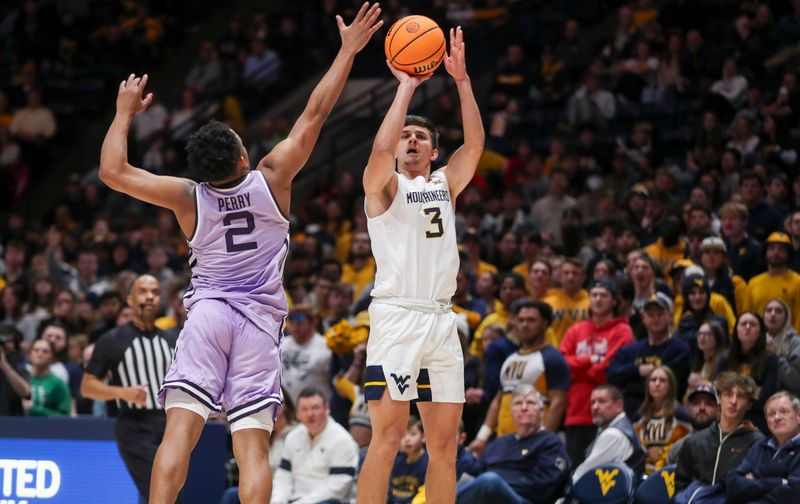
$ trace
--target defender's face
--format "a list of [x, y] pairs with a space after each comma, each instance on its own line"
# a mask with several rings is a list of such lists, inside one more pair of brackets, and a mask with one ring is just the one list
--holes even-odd
[[401, 165], [425, 165], [437, 158], [438, 151], [433, 148], [431, 133], [426, 128], [415, 125], [410, 125], [403, 128], [400, 141], [398, 143], [395, 154]]

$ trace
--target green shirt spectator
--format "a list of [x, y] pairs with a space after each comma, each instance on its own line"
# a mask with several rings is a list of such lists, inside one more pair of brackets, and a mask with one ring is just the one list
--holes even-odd
[[34, 341], [29, 354], [29, 358], [32, 368], [30, 380], [31, 397], [23, 401], [23, 408], [28, 416], [68, 416], [71, 411], [71, 395], [65, 382], [51, 373], [49, 369], [54, 357], [53, 346], [49, 341], [42, 339]]

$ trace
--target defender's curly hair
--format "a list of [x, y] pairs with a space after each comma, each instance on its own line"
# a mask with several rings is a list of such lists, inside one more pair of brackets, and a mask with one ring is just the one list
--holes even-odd
[[189, 139], [186, 147], [190, 177], [198, 182], [210, 182], [222, 180], [231, 175], [241, 154], [238, 140], [235, 134], [228, 125], [213, 119], [193, 133]]

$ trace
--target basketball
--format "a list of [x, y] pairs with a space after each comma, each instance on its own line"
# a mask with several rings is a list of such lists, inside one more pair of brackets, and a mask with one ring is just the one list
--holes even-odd
[[394, 23], [387, 33], [385, 41], [385, 54], [391, 65], [396, 68], [411, 75], [423, 75], [431, 73], [441, 64], [446, 50], [445, 37], [443, 32], [436, 22], [426, 16], [412, 15], [403, 18]]

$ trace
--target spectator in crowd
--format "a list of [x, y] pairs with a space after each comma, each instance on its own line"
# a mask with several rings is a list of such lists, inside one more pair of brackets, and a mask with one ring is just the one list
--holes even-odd
[[284, 455], [275, 473], [271, 500], [272, 504], [304, 503], [311, 504], [323, 502], [341, 502], [347, 496], [354, 479], [358, 462], [358, 447], [344, 428], [330, 419], [327, 399], [319, 389], [305, 388], [299, 395], [297, 405], [297, 418], [301, 423], [287, 435], [284, 447]]
[[662, 467], [666, 465], [669, 453], [674, 443], [692, 432], [688, 414], [677, 398], [677, 382], [675, 376], [668, 366], [658, 366], [653, 369], [648, 376], [645, 391], [645, 398], [640, 409], [641, 417], [634, 425], [634, 429], [637, 433], [641, 444], [647, 454], [644, 472], [649, 476]]
[[618, 350], [633, 341], [632, 330], [626, 318], [619, 316], [620, 294], [616, 284], [608, 278], [601, 278], [594, 281], [590, 290], [590, 317], [587, 321], [578, 322], [568, 329], [559, 347], [570, 369], [570, 387], [568, 391], [565, 424], [567, 450], [574, 464], [581, 464], [587, 448], [596, 435], [596, 427], [593, 423], [591, 405], [589, 399], [595, 387], [606, 382], [606, 368]]
[[197, 59], [195, 63], [191, 68], [185, 80], [186, 86], [192, 89], [197, 96], [214, 97], [223, 90], [224, 83], [223, 67], [213, 43], [209, 40], [205, 40], [200, 43]]
[[[712, 294], [710, 287], [704, 276], [692, 274], [686, 277], [683, 282], [682, 291], [683, 306], [676, 331], [676, 335], [694, 349], [697, 345], [697, 333], [701, 325], [709, 322], [717, 324], [725, 328], [725, 340], [727, 340], [728, 321], [714, 312], [710, 305]], [[726, 311], [733, 317], [733, 313], [728, 305]], [[728, 302], [722, 298], [723, 304]]]
[[283, 370], [282, 375], [282, 385], [292, 399], [297, 405], [300, 392], [309, 386], [317, 389], [324, 395], [326, 404], [330, 401], [332, 390], [329, 374], [329, 366], [332, 356], [332, 351], [328, 348], [325, 338], [317, 332], [315, 318], [310, 308], [304, 305], [296, 305], [289, 311], [287, 336], [283, 340], [281, 349]]
[[[477, 355], [482, 355], [481, 339], [485, 328], [490, 325], [496, 324], [505, 327], [509, 324], [510, 312], [516, 301], [522, 299], [525, 294], [525, 279], [516, 273], [506, 273], [500, 277], [499, 284], [499, 300], [490, 307], [491, 313], [484, 317], [477, 329], [471, 347], [471, 352]], [[484, 282], [489, 278], [484, 277]]]
[[12, 327], [14, 326], [0, 326], [0, 416], [18, 416], [23, 414], [22, 399], [28, 399], [31, 395], [30, 385], [27, 380], [28, 374], [23, 365], [17, 349], [22, 335]]
[[717, 377], [715, 385], [719, 398], [720, 410], [720, 419], [707, 428], [690, 435], [682, 445], [678, 458], [675, 476], [676, 502], [687, 502], [700, 491], [705, 496], [718, 498], [725, 494], [724, 483], [728, 474], [738, 466], [744, 458], [748, 449], [764, 435], [750, 422], [745, 420], [745, 415], [757, 397], [757, 387], [752, 378], [732, 372], [726, 372]]
[[769, 398], [765, 405], [765, 412], [772, 437], [759, 440], [750, 447], [745, 458], [736, 469], [730, 472], [727, 477], [727, 495], [731, 502], [738, 503], [766, 502], [787, 504], [795, 502], [800, 491], [800, 400], [795, 396], [787, 392], [778, 392]]
[[[693, 389], [688, 395], [687, 407], [693, 431], [699, 431], [711, 426], [713, 422], [717, 421], [719, 417], [719, 401], [716, 390], [713, 385], [705, 384]], [[677, 457], [670, 453], [669, 460], [677, 460]], [[673, 446], [673, 450], [677, 449], [677, 444]]]
[[348, 430], [360, 449], [359, 459], [361, 463], [366, 455], [366, 449], [371, 441], [372, 431], [367, 402], [365, 400], [363, 388], [358, 384], [362, 382], [366, 358], [366, 344], [362, 343], [353, 348], [353, 358], [351, 364], [345, 372], [336, 376], [333, 381], [334, 388], [339, 396], [349, 401], [351, 405], [348, 418]]
[[359, 300], [366, 292], [365, 288], [373, 284], [375, 277], [375, 264], [372, 254], [369, 234], [365, 231], [360, 231], [353, 234], [351, 245], [349, 261], [343, 265], [341, 281], [352, 286], [354, 290], [354, 299]]
[[89, 334], [89, 341], [94, 344], [103, 334], [116, 327], [116, 320], [119, 312], [123, 305], [122, 297], [116, 291], [106, 291], [99, 297], [98, 304], [98, 317]]
[[339, 282], [332, 285], [328, 297], [328, 307], [330, 311], [329, 315], [322, 320], [322, 331], [326, 331], [335, 324], [343, 320], [352, 321], [351, 307], [354, 303], [354, 291], [351, 285]]
[[[70, 384], [70, 373], [63, 362], [58, 358], [66, 353], [68, 331], [66, 327], [57, 321], [52, 321], [42, 324], [40, 330], [39, 339], [44, 339], [51, 343], [53, 354], [53, 359], [50, 368], [51, 373], [68, 385]], [[29, 364], [29, 371], [32, 371], [32, 364]]]
[[57, 128], [56, 118], [51, 109], [44, 105], [41, 90], [35, 88], [29, 90], [26, 97], [27, 103], [26, 107], [21, 108], [16, 111], [9, 126], [9, 130], [13, 137], [18, 140], [23, 148], [23, 152], [37, 170], [43, 170], [47, 169], [46, 163], [49, 140], [55, 135]]
[[514, 43], [507, 46], [505, 56], [499, 60], [497, 68], [495, 72], [495, 80], [492, 87], [493, 93], [497, 96], [499, 101], [504, 104], [509, 100], [522, 97], [528, 94], [533, 75], [533, 70], [529, 63], [523, 47], [520, 44]]
[[717, 374], [726, 371], [733, 371], [753, 378], [760, 391], [757, 398], [752, 402], [752, 407], [746, 417], [764, 432], [768, 429], [763, 414], [763, 404], [778, 388], [779, 359], [776, 354], [767, 348], [767, 333], [765, 325], [760, 316], [753, 312], [744, 312], [738, 317], [734, 336], [727, 354], [720, 361], [717, 367]]
[[458, 490], [457, 503], [462, 504], [493, 502], [523, 503], [528, 502], [552, 502], [562, 494], [571, 464], [563, 444], [556, 434], [542, 427], [544, 403], [534, 387], [528, 384], [518, 385], [512, 395], [511, 406], [512, 416], [516, 427], [515, 432], [498, 438], [487, 446], [479, 460], [481, 470], [475, 479]]
[[742, 104], [748, 87], [748, 80], [740, 74], [738, 68], [735, 58], [731, 57], [725, 60], [722, 67], [722, 78], [713, 83], [710, 89], [712, 93], [720, 96], [726, 100], [729, 106], [729, 110], [734, 110]]
[[[688, 413], [693, 431], [696, 432], [707, 428], [719, 419], [719, 411], [718, 398], [713, 385], [704, 384], [692, 389], [688, 392], [686, 401]], [[683, 444], [688, 439], [688, 435], [676, 441], [669, 452], [667, 459], [667, 464], [676, 464], [679, 456], [680, 450]]]
[[700, 266], [702, 266], [704, 275], [711, 287], [712, 292], [724, 296], [730, 306], [737, 311], [741, 311], [746, 293], [746, 283], [741, 276], [732, 273], [728, 265], [727, 249], [725, 243], [720, 237], [711, 236], [703, 239], [700, 251]]
[[109, 290], [110, 286], [106, 278], [99, 273], [99, 265], [97, 253], [93, 248], [85, 248], [80, 251], [78, 255], [77, 266], [77, 275], [72, 278], [69, 287], [76, 294], [92, 295], [97, 300], [105, 291]]
[[768, 301], [774, 298], [780, 298], [790, 307], [791, 315], [795, 330], [800, 327], [800, 275], [788, 268], [794, 252], [789, 236], [781, 232], [774, 232], [766, 239], [766, 246], [767, 272], [763, 273], [752, 278], [748, 283], [744, 309], [753, 311], [757, 313], [763, 313]]
[[541, 233], [547, 236], [551, 245], [557, 247], [563, 245], [559, 219], [553, 216], [561, 216], [564, 210], [577, 205], [577, 200], [567, 194], [567, 190], [569, 186], [569, 178], [566, 172], [559, 170], [554, 170], [549, 176], [548, 191], [547, 195], [539, 199], [532, 205], [530, 215], [532, 221]]
[[16, 284], [25, 289], [29, 281], [25, 266], [27, 256], [27, 252], [25, 242], [17, 239], [10, 239], [5, 245], [2, 256], [2, 266], [3, 264], [2, 279], [5, 285]]
[[646, 340], [636, 341], [618, 350], [609, 364], [605, 374], [609, 383], [615, 385], [624, 391], [625, 399], [625, 411], [628, 417], [635, 420], [639, 418], [638, 410], [644, 398], [645, 392], [646, 378], [656, 366], [665, 365], [671, 368], [677, 379], [679, 398], [683, 395], [689, 372], [689, 362], [691, 351], [687, 343], [671, 336], [672, 302], [664, 293], [656, 293], [644, 304], [643, 322], [647, 332]]
[[569, 98], [567, 109], [567, 116], [570, 125], [575, 126], [588, 123], [603, 130], [608, 124], [616, 115], [616, 105], [614, 95], [610, 92], [601, 88], [598, 76], [589, 72], [584, 79], [584, 84]]
[[780, 363], [778, 374], [779, 388], [796, 395], [800, 390], [800, 338], [792, 326], [791, 313], [789, 307], [783, 300], [776, 298], [768, 302], [764, 311], [763, 318], [767, 333], [767, 347], [777, 355]]
[[661, 279], [657, 278], [657, 266], [654, 260], [642, 250], [637, 250], [629, 254], [626, 269], [635, 289], [634, 307], [640, 312], [644, 312], [644, 306], [653, 295], [660, 292], [671, 300], [672, 293], [668, 286]]
[[31, 396], [22, 399], [22, 405], [26, 415], [31, 416], [68, 416], [71, 411], [71, 396], [66, 383], [51, 372], [50, 367], [56, 357], [53, 347], [49, 340], [39, 339], [32, 344], [29, 356], [31, 366], [30, 383], [29, 388]]
[[553, 323], [549, 339], [549, 343], [558, 348], [567, 330], [575, 323], [589, 319], [589, 294], [583, 287], [586, 275], [582, 262], [576, 258], [567, 258], [561, 265], [559, 272], [560, 289], [552, 289], [551, 293], [543, 300], [553, 308]]
[[726, 338], [725, 331], [719, 323], [713, 322], [705, 322], [698, 328], [696, 343], [692, 348], [691, 364], [690, 373], [687, 381], [689, 392], [702, 385], [711, 383], [719, 363], [725, 351], [728, 339]]
[[641, 474], [644, 468], [646, 454], [633, 427], [624, 410], [622, 391], [613, 385], [603, 384], [596, 387], [591, 393], [590, 402], [593, 423], [597, 428], [597, 433], [593, 441], [587, 449], [583, 463], [576, 467], [572, 475], [572, 483], [578, 481], [584, 474], [600, 465], [613, 462], [624, 463], [637, 474]]
[[746, 205], [748, 210], [747, 233], [761, 242], [772, 233], [782, 229], [782, 216], [777, 210], [769, 205], [765, 199], [765, 182], [763, 176], [755, 171], [745, 171], [740, 178], [739, 193], [742, 199], [742, 203]]
[[558, 350], [547, 343], [545, 336], [553, 315], [549, 305], [540, 301], [520, 300], [513, 305], [515, 324], [515, 333], [520, 343], [519, 350], [506, 359], [500, 371], [500, 388], [493, 400], [480, 431], [471, 449], [480, 451], [491, 434], [495, 429], [500, 437], [515, 431], [512, 410], [512, 394], [518, 386], [526, 384], [533, 386], [546, 402], [543, 406], [543, 427], [555, 433], [560, 427], [566, 407], [567, 393], [570, 387], [569, 369], [564, 358]]
[[275, 83], [280, 78], [280, 71], [283, 63], [280, 55], [269, 47], [266, 40], [262, 37], [256, 36], [251, 43], [250, 52], [245, 61], [242, 76], [243, 82], [246, 87], [256, 91], [263, 91], [270, 85]]
[[391, 471], [388, 500], [389, 504], [411, 504], [420, 492], [424, 495], [425, 474], [427, 470], [428, 458], [425, 448], [424, 428], [420, 419], [410, 416], [405, 435], [402, 439], [400, 448]]
[[723, 238], [728, 257], [728, 263], [733, 273], [740, 276], [747, 281], [764, 271], [763, 260], [763, 246], [749, 235], [747, 229], [749, 214], [747, 207], [741, 203], [729, 202], [721, 207], [719, 214], [721, 221]]

